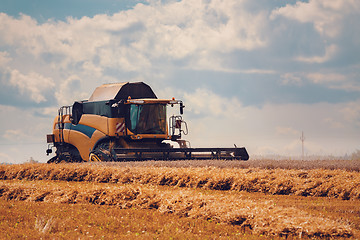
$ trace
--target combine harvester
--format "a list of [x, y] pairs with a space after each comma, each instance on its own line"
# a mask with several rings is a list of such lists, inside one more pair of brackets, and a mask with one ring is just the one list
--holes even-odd
[[[89, 100], [76, 102], [71, 106], [64, 106], [60, 108], [53, 124], [53, 133], [47, 136], [48, 147], [47, 154], [52, 153], [52, 148], [56, 148], [55, 155], [48, 163], [95, 161], [132, 161], [155, 160], [177, 160], [200, 159], [227, 159], [248, 160], [249, 156], [245, 148], [219, 148], [191, 148], [188, 141], [181, 139], [181, 135], [188, 132], [187, 125], [181, 115], [174, 116], [167, 118], [167, 106], [178, 105], [182, 115], [184, 107], [182, 100], [168, 99], [158, 99], [150, 87], [143, 82], [131, 83], [125, 83], [105, 84], [96, 88]], [[177, 142], [178, 147], [173, 147], [169, 142]]]

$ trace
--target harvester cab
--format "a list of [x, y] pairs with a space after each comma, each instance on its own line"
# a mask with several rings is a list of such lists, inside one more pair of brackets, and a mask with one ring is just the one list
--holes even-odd
[[[181, 139], [182, 135], [188, 134], [188, 127], [182, 116], [185, 106], [181, 100], [171, 99], [158, 99], [150, 87], [143, 82], [137, 83], [127, 83], [105, 84], [97, 88], [88, 100], [76, 102], [71, 106], [64, 106], [60, 108], [58, 114], [53, 123], [53, 133], [47, 136], [48, 144], [47, 155], [52, 152], [51, 148], [56, 148], [56, 155], [47, 162], [55, 162], [112, 161], [157, 160], [186, 159], [206, 159], [219, 158], [247, 160], [249, 158], [245, 148], [191, 148], [188, 141]], [[167, 115], [167, 107], [179, 105], [180, 115], [172, 115], [168, 120]], [[178, 147], [172, 146], [168, 141], [178, 143]]]

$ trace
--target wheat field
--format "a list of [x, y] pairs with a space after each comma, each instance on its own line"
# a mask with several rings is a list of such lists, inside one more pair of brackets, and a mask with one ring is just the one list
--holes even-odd
[[326, 199], [334, 203], [341, 204], [360, 205], [360, 172], [341, 169], [291, 169], [242, 168], [236, 167], [194, 166], [156, 166], [144, 163], [135, 165], [103, 164], [29, 164], [5, 166], [0, 165], [0, 199], [8, 201], [18, 201], [69, 204], [86, 204], [110, 206], [115, 206], [120, 209], [150, 209], [155, 211], [160, 215], [174, 215], [182, 218], [197, 219], [238, 227], [257, 236], [268, 236], [302, 238], [357, 238], [359, 230], [359, 219], [353, 218], [355, 222], [325, 214], [319, 214], [311, 208], [302, 208], [280, 204], [274, 197], [289, 199], [294, 196], [297, 201], [311, 202], [320, 199]]
[[351, 200], [360, 199], [360, 173], [356, 171], [321, 169], [312, 169], [308, 170], [298, 169], [272, 169], [250, 168], [241, 169], [237, 168], [196, 167], [128, 167], [106, 166], [94, 164], [61, 164], [57, 165], [37, 164], [26, 165], [0, 166], [0, 180], [20, 179], [29, 180], [47, 180], [80, 181], [106, 183], [119, 183], [126, 184], [131, 183], [173, 186], [191, 188], [215, 190], [231, 190], [236, 191], [259, 192], [275, 195], [291, 195], [339, 198], [345, 200]]

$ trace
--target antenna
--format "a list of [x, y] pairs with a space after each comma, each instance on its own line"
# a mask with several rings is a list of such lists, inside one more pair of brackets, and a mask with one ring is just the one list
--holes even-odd
[[300, 138], [300, 139], [302, 143], [302, 160], [304, 160], [304, 142], [305, 140], [304, 133], [302, 130], [302, 134]]

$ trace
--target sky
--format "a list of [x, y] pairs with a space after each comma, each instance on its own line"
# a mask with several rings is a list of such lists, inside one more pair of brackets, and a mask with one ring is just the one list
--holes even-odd
[[294, 157], [302, 155], [300, 135], [304, 132], [305, 139], [304, 143], [306, 156], [340, 156], [353, 153], [360, 148], [360, 30], [360, 2], [356, 0], [311, 0], [305, 1], [287, 0], [203, 0], [199, 1], [187, 0], [61, 0], [1, 0], [0, 8], [0, 162], [20, 163], [33, 159], [44, 163], [52, 156], [46, 156], [46, 134], [51, 133], [52, 123], [60, 106], [71, 105], [74, 101], [88, 99], [95, 88], [104, 83], [143, 81], [151, 86], [159, 98], [174, 98], [183, 100], [186, 106], [184, 116], [189, 128], [189, 133], [185, 138], [190, 141], [192, 147], [230, 147], [234, 145], [246, 147], [251, 157], [277, 155]]

